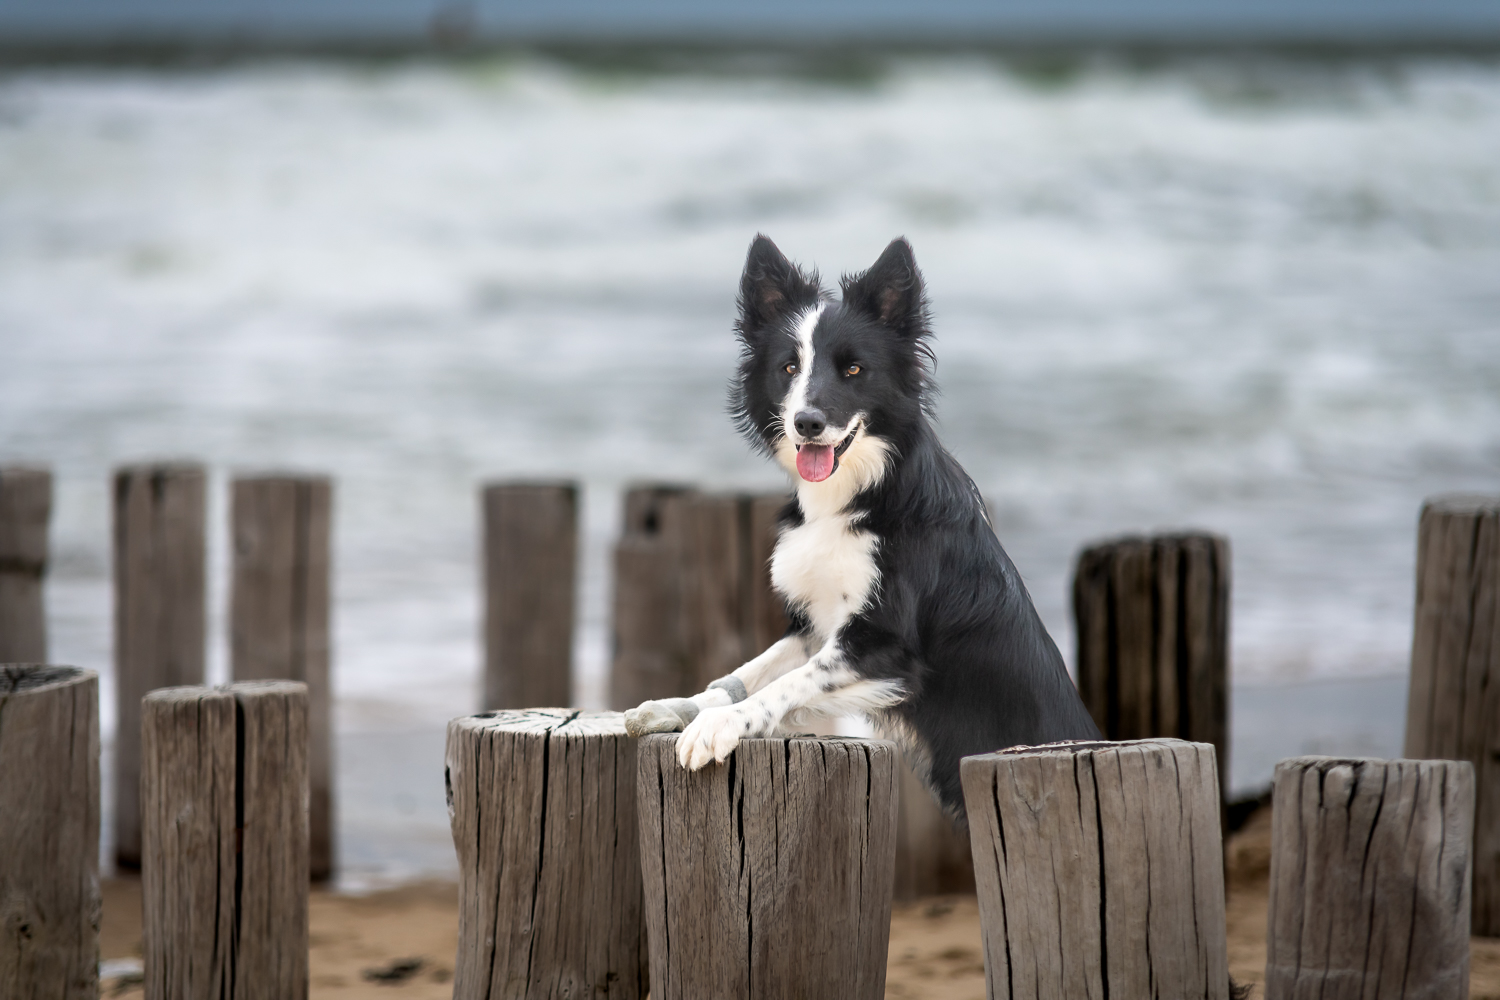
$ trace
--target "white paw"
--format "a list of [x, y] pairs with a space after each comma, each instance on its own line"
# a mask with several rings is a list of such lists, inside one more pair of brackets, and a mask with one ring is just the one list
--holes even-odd
[[628, 735], [636, 738], [652, 733], [676, 732], [683, 728], [682, 718], [670, 707], [661, 701], [646, 701], [636, 708], [626, 710], [624, 714], [624, 723]]
[[684, 731], [677, 744], [679, 763], [688, 770], [698, 770], [712, 761], [723, 762], [734, 749], [741, 738], [753, 735], [747, 723], [748, 716], [736, 706], [704, 709]]

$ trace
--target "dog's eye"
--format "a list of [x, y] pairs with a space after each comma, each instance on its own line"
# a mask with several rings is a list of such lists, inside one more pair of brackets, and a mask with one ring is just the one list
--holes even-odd
[[853, 376], [860, 373], [862, 369], [860, 365], [856, 364], [850, 364], [845, 370], [845, 374], [848, 376]]
[[784, 368], [785, 372], [790, 375], [795, 375], [798, 370], [798, 365], [795, 363], [788, 363]]

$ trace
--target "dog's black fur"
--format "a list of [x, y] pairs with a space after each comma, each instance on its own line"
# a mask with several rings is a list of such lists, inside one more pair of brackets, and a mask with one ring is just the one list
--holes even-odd
[[[838, 636], [849, 665], [863, 678], [899, 680], [906, 696], [886, 713], [886, 728], [904, 736], [917, 759], [929, 763], [928, 782], [948, 811], [964, 815], [958, 763], [962, 757], [1017, 745], [1100, 738], [1016, 570], [990, 525], [978, 488], [937, 438], [930, 420], [932, 394], [930, 332], [923, 282], [908, 243], [898, 238], [868, 271], [841, 279], [842, 303], [828, 303], [814, 330], [815, 364], [807, 388], [808, 407], [823, 411], [830, 427], [840, 427], [862, 412], [864, 431], [889, 443], [885, 475], [850, 501], [859, 529], [875, 534], [879, 578], [870, 600], [845, 623]], [[741, 286], [737, 331], [744, 350], [731, 390], [731, 412], [752, 443], [770, 455], [785, 446], [782, 408], [792, 377], [785, 370], [798, 356], [794, 322], [810, 308], [827, 300], [816, 274], [800, 271], [763, 235], [750, 248]], [[811, 634], [811, 625], [802, 607], [790, 607], [791, 633]], [[784, 529], [803, 524], [803, 508], [795, 498], [781, 514]]]

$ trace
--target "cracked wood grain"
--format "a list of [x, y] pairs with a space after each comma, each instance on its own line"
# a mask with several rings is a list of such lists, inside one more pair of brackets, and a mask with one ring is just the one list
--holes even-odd
[[97, 976], [100, 903], [98, 872], [100, 823], [98, 678], [94, 672], [67, 667], [9, 663], [0, 667], [0, 997], [93, 1000], [98, 994]]
[[205, 471], [198, 465], [144, 465], [120, 468], [114, 478], [114, 613], [117, 724], [114, 751], [114, 827], [116, 860], [122, 867], [137, 868], [141, 865], [141, 809], [139, 797], [141, 769], [141, 699], [147, 692], [163, 687], [203, 684], [206, 651], [205, 542]]
[[1280, 762], [1275, 771], [1266, 993], [1267, 1000], [1435, 1000], [1468, 997], [1471, 836], [1475, 799], [1473, 768], [1468, 762], [1298, 757]]
[[990, 998], [1059, 997], [1081, 1000], [1159, 997], [1228, 999], [1228, 982], [1217, 769], [1213, 746], [1170, 739], [1115, 743], [1076, 743], [1020, 748], [963, 759], [961, 773], [970, 824]]
[[572, 704], [571, 670], [577, 542], [578, 486], [570, 483], [505, 483], [486, 486], [481, 495], [484, 534], [485, 638], [484, 710]]
[[142, 701], [143, 935], [148, 1000], [305, 1000], [308, 994], [307, 689], [301, 682], [265, 681], [218, 687], [175, 687], [151, 692]]
[[0, 663], [44, 663], [47, 658], [46, 629], [43, 586], [48, 560], [48, 530], [52, 501], [52, 474], [46, 470], [11, 466], [0, 468]]
[[644, 737], [639, 744], [639, 796], [642, 861], [650, 944], [653, 1000], [677, 1000], [824, 997], [876, 1000], [884, 995], [896, 834], [897, 755], [892, 743], [838, 738], [751, 739], [742, 741], [725, 763], [691, 773], [676, 763], [676, 733]]
[[1456, 495], [1435, 498], [1425, 503], [1419, 520], [1415, 612], [1405, 748], [1407, 758], [1465, 760], [1474, 766], [1476, 786], [1476, 816], [1474, 836], [1472, 902], [1474, 934], [1500, 936], [1500, 762], [1493, 750], [1500, 741], [1500, 497]]
[[590, 997], [599, 1000], [640, 1000], [648, 993], [636, 811], [636, 749], [619, 714], [556, 708], [490, 712], [452, 720], [448, 726], [445, 775], [450, 817], [460, 873], [459, 941], [454, 980], [454, 1000], [498, 1000]]

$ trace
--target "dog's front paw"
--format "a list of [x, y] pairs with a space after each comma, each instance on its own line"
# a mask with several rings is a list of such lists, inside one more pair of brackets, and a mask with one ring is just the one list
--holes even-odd
[[690, 771], [700, 769], [712, 761], [723, 762], [734, 749], [740, 739], [752, 735], [744, 713], [736, 706], [705, 709], [684, 731], [677, 744], [679, 763]]
[[664, 701], [646, 701], [636, 708], [625, 710], [624, 721], [628, 736], [637, 738], [652, 733], [678, 732], [684, 728], [683, 716]]

